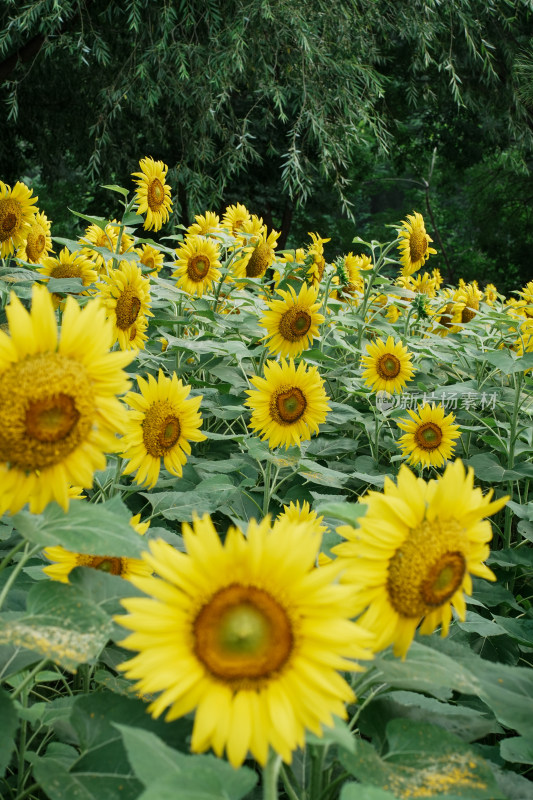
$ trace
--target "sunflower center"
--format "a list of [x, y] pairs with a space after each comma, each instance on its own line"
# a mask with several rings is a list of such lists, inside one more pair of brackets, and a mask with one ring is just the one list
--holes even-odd
[[200, 611], [194, 622], [193, 631], [195, 653], [210, 673], [225, 681], [256, 680], [266, 678], [282, 668], [289, 657], [293, 646], [293, 635], [291, 623], [284, 608], [267, 592], [252, 586], [243, 586], [235, 584], [218, 591]]
[[464, 528], [454, 519], [442, 521], [425, 521], [416, 528], [410, 531], [408, 537], [391, 558], [388, 569], [387, 592], [390, 603], [400, 616], [411, 618], [419, 618], [448, 601], [461, 586], [466, 570], [466, 559], [463, 551], [465, 544]]
[[467, 323], [473, 319], [476, 315], [476, 310], [469, 306], [465, 306], [462, 312], [461, 317], [461, 323]]
[[19, 202], [10, 198], [0, 200], [0, 241], [5, 241], [10, 238], [12, 234], [16, 232], [22, 221], [22, 210]]
[[85, 566], [111, 574], [120, 576], [122, 573], [122, 559], [118, 557], [100, 556], [80, 555], [78, 558], [78, 566]]
[[427, 236], [424, 230], [416, 229], [410, 234], [409, 241], [410, 258], [413, 263], [420, 261], [426, 253], [428, 246]]
[[312, 321], [311, 316], [306, 310], [296, 307], [287, 310], [283, 315], [279, 323], [279, 331], [283, 338], [289, 341], [297, 341], [305, 336], [311, 326]]
[[165, 195], [164, 188], [161, 182], [158, 178], [154, 178], [149, 184], [147, 192], [147, 202], [151, 211], [158, 211], [164, 203]]
[[154, 257], [146, 256], [148, 257], [144, 257], [141, 263], [149, 269], [153, 271], [154, 269], [155, 271], [155, 261]]
[[451, 315], [453, 310], [453, 304], [448, 304], [444, 310], [444, 313], [440, 316], [439, 320], [439, 324], [444, 327], [448, 329], [452, 327], [452, 319]]
[[419, 447], [425, 450], [432, 450], [439, 447], [443, 437], [441, 428], [435, 423], [431, 422], [427, 422], [418, 427], [415, 433], [415, 440]]
[[307, 406], [307, 401], [302, 391], [297, 387], [291, 387], [284, 390], [278, 390], [273, 397], [270, 406], [271, 417], [279, 423], [288, 425], [297, 421], [304, 413]]
[[261, 243], [255, 247], [246, 266], [246, 277], [253, 278], [261, 276], [272, 262], [273, 250], [265, 243]]
[[189, 259], [187, 263], [187, 274], [190, 280], [194, 282], [202, 282], [208, 274], [210, 267], [210, 260], [208, 256], [204, 254], [198, 254]]
[[176, 414], [176, 409], [167, 399], [153, 402], [146, 412], [142, 423], [143, 435], [143, 441], [147, 452], [155, 458], [163, 458], [178, 441], [181, 433], [181, 426]]
[[0, 384], [0, 461], [8, 462], [11, 466], [26, 471], [38, 470], [60, 463], [79, 445], [86, 441], [93, 427], [94, 410], [94, 397], [91, 383], [82, 365], [58, 353], [38, 353], [14, 364], [2, 373]]
[[52, 268], [50, 276], [56, 279], [73, 278], [82, 277], [82, 271], [79, 265], [72, 263], [59, 263]]
[[46, 238], [40, 226], [36, 230], [32, 230], [28, 236], [26, 244], [26, 252], [27, 260], [34, 263], [38, 262], [46, 247]]
[[141, 307], [141, 302], [134, 289], [130, 285], [126, 287], [117, 300], [115, 310], [117, 327], [122, 330], [126, 330], [131, 327], [138, 317]]
[[376, 366], [376, 370], [382, 379], [391, 379], [396, 377], [401, 372], [401, 362], [394, 354], [387, 353], [382, 356], [379, 359]]

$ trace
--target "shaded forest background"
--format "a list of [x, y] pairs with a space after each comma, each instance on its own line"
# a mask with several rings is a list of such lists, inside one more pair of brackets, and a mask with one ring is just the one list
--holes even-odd
[[120, 3], [107, 0], [2, 0], [0, 7], [0, 180], [12, 184], [21, 178], [31, 183], [57, 237], [83, 231], [68, 207], [87, 214], [116, 216], [116, 199], [99, 184], [117, 183], [132, 189], [131, 174], [145, 154], [169, 164], [176, 223], [189, 224], [195, 215], [209, 209], [221, 212], [228, 203], [241, 202], [282, 233], [281, 247], [302, 246], [310, 230], [333, 239], [326, 247], [327, 260], [353, 249], [352, 237], [388, 239], [387, 224], [396, 224], [415, 209], [422, 213], [439, 254], [434, 261], [449, 282], [462, 278], [495, 283], [500, 291], [511, 292], [532, 279], [533, 119], [533, 2], [529, 0], [343, 0], [335, 4], [321, 0], [203, 0], [124, 0]]

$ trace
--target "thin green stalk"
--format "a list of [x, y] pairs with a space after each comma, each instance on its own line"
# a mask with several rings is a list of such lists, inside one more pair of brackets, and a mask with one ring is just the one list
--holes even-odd
[[269, 507], [271, 494], [271, 461], [267, 461], [266, 470], [264, 473], [264, 483], [263, 506], [263, 516], [267, 515]]
[[20, 572], [29, 559], [42, 548], [38, 544], [29, 550], [29, 543], [26, 543], [24, 552], [21, 557], [20, 561], [16, 565], [8, 579], [0, 595], [0, 610], [8, 594], [8, 593]]
[[37, 783], [33, 783], [32, 785], [16, 796], [15, 800], [24, 800], [32, 794], [37, 792], [41, 785]]
[[278, 800], [278, 777], [281, 765], [281, 757], [277, 753], [270, 751], [267, 763], [263, 769], [263, 800]]
[[21, 539], [9, 552], [5, 557], [0, 563], [0, 572], [10, 563], [14, 555], [18, 552], [25, 546], [26, 542], [24, 539]]
[[310, 746], [311, 766], [311, 771], [309, 793], [310, 800], [319, 800], [323, 790], [323, 784], [322, 786], [324, 761], [326, 753], [328, 748], [325, 746]]
[[[520, 400], [524, 374], [520, 372], [515, 375], [515, 394], [512, 413], [510, 421], [508, 458], [507, 467], [510, 471], [514, 465], [514, 459], [517, 436], [517, 428], [518, 416], [520, 405]], [[503, 539], [505, 548], [510, 548], [512, 536], [512, 512], [508, 505], [505, 510], [504, 527]], [[513, 496], [513, 481], [508, 481], [508, 490], [511, 500]]]
[[26, 676], [20, 684], [14, 690], [11, 695], [12, 699], [16, 699], [17, 696], [23, 692], [28, 685], [33, 679], [43, 668], [47, 663], [49, 659], [45, 658], [40, 661]]

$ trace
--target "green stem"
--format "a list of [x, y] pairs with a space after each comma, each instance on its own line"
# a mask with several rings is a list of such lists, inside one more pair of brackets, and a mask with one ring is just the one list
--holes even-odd
[[37, 792], [40, 788], [40, 784], [34, 783], [21, 793], [16, 796], [15, 800], [24, 800], [32, 794]]
[[309, 796], [310, 800], [318, 800], [322, 794], [323, 788], [322, 784], [324, 760], [328, 748], [324, 746], [310, 746], [311, 764], [311, 774], [309, 792]]
[[18, 552], [25, 546], [26, 542], [24, 539], [21, 539], [9, 552], [5, 557], [0, 563], [0, 572], [10, 563], [14, 555]]
[[271, 492], [271, 461], [268, 461], [266, 467], [264, 482], [263, 509], [263, 516], [267, 515], [269, 507]]
[[12, 699], [15, 699], [18, 695], [22, 693], [28, 685], [33, 679], [43, 668], [47, 663], [49, 659], [45, 658], [40, 661], [26, 676], [19, 685], [14, 690], [11, 695]]
[[[522, 372], [515, 374], [515, 394], [511, 419], [510, 418], [509, 444], [507, 468], [511, 470], [514, 465], [515, 448], [517, 436], [517, 428], [518, 416], [520, 405], [520, 400], [524, 374]], [[505, 548], [510, 548], [512, 536], [512, 512], [508, 505], [505, 510], [504, 527], [503, 539]], [[508, 492], [511, 498], [513, 497], [513, 481], [508, 481]]]
[[281, 765], [281, 772], [280, 772], [283, 784], [284, 789], [290, 800], [300, 800], [299, 796], [294, 789], [291, 783], [288, 772], [284, 765]]
[[29, 548], [29, 543], [26, 543], [24, 553], [6, 582], [5, 586], [0, 594], [0, 609], [1, 609], [8, 593], [20, 572], [29, 559], [36, 553], [41, 550], [41, 546], [37, 545], [30, 549]]
[[263, 800], [278, 800], [278, 777], [281, 765], [281, 756], [274, 752], [270, 751], [267, 763], [263, 769]]

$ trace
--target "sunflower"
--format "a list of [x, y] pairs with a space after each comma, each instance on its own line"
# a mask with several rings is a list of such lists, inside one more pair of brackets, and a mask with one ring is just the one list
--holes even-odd
[[[454, 293], [454, 301], [452, 311], [452, 322], [457, 325], [469, 323], [475, 317], [478, 310], [480, 302], [483, 298], [483, 293], [480, 291], [476, 281], [466, 284], [463, 282], [462, 286]], [[456, 331], [461, 330], [457, 326]]]
[[144, 696], [160, 693], [148, 708], [154, 718], [166, 711], [167, 722], [196, 710], [190, 749], [201, 753], [211, 747], [220, 758], [225, 750], [230, 763], [237, 769], [250, 753], [264, 767], [271, 747], [289, 764], [294, 750], [303, 746], [306, 728], [321, 737], [323, 725], [333, 726], [333, 715], [346, 718], [345, 703], [354, 701], [354, 693], [338, 671], [363, 669], [354, 659], [370, 660], [371, 636], [350, 620], [346, 608], [350, 589], [337, 581], [338, 568], [335, 563], [320, 570], [313, 569], [321, 536], [304, 524], [278, 523], [271, 530], [268, 516], [259, 524], [251, 519], [246, 534], [231, 526], [222, 544], [208, 515], [182, 527], [186, 553], [179, 552], [163, 540], [153, 541], [144, 557], [158, 577], [132, 578], [132, 583], [149, 597], [122, 599], [128, 614], [114, 619], [132, 632], [120, 645], [137, 653], [120, 667]]
[[324, 250], [323, 245], [331, 240], [330, 238], [324, 239], [315, 233], [309, 232], [308, 234], [312, 240], [312, 244], [308, 246], [306, 253], [305, 261], [307, 268], [306, 280], [313, 285], [318, 285], [322, 279], [326, 262], [323, 254]]
[[[68, 576], [75, 567], [84, 566], [119, 576], [125, 579], [129, 579], [134, 575], [149, 576], [153, 571], [144, 560], [127, 557], [98, 556], [70, 551], [60, 546], [46, 547], [43, 552], [48, 560], [55, 563], [43, 568], [43, 572], [53, 579], [65, 583], [69, 583]], [[150, 522], [140, 523], [140, 513], [130, 518], [130, 524], [138, 534], [143, 535], [149, 527]]]
[[23, 246], [29, 232], [30, 224], [35, 216], [37, 210], [34, 206], [38, 199], [26, 185], [19, 180], [11, 190], [10, 186], [0, 181], [0, 257], [5, 257], [15, 252], [19, 247]]
[[51, 228], [51, 223], [43, 212], [37, 212], [34, 219], [30, 223], [25, 243], [19, 249], [17, 253], [18, 258], [30, 263], [42, 263], [44, 259], [52, 249]]
[[442, 276], [439, 269], [435, 267], [432, 271], [432, 278], [434, 279], [437, 290], [438, 289], [442, 286], [443, 280]]
[[98, 300], [90, 300], [82, 311], [72, 297], [67, 298], [59, 337], [51, 296], [45, 287], [37, 285], [33, 287], [31, 313], [27, 312], [14, 294], [6, 310], [10, 336], [0, 330], [0, 514], [7, 510], [15, 513], [29, 501], [31, 513], [39, 513], [54, 499], [67, 511], [69, 487], [74, 484], [90, 488], [94, 471], [104, 469], [106, 465], [105, 453], [117, 450], [115, 434], [124, 424], [125, 410], [116, 396], [128, 389], [129, 383], [122, 368], [131, 362], [133, 355], [119, 352], [109, 353], [112, 342], [112, 329]]
[[177, 268], [171, 275], [177, 279], [177, 286], [192, 295], [201, 296], [212, 287], [213, 283], [219, 280], [221, 275], [220, 271], [221, 265], [219, 258], [221, 253], [217, 244], [203, 236], [194, 235], [188, 237], [176, 250], [177, 260], [173, 263]]
[[154, 275], [158, 274], [162, 268], [164, 263], [164, 256], [159, 250], [149, 245], [145, 244], [141, 246], [141, 248], [136, 250], [139, 256], [140, 263], [144, 266]]
[[407, 462], [414, 465], [441, 467], [452, 455], [455, 445], [455, 441], [459, 436], [459, 426], [454, 425], [455, 417], [452, 413], [445, 417], [445, 408], [440, 404], [430, 406], [427, 402], [424, 406], [418, 405], [418, 413], [407, 408], [410, 419], [405, 418], [397, 420], [398, 427], [407, 432], [397, 441], [404, 456], [408, 456]]
[[493, 306], [498, 298], [498, 292], [496, 287], [493, 283], [488, 283], [485, 287], [484, 295], [484, 299], [487, 304]]
[[246, 391], [250, 396], [244, 403], [252, 409], [252, 416], [249, 427], [258, 432], [263, 440], [268, 439], [269, 447], [299, 445], [301, 441], [310, 439], [313, 433], [318, 433], [320, 424], [324, 422], [330, 408], [327, 403], [328, 399], [324, 389], [324, 384], [315, 366], [307, 368], [306, 364], [302, 362], [296, 368], [292, 359], [288, 361], [267, 361], [264, 370], [264, 377], [252, 377], [251, 382], [255, 389]]
[[148, 326], [148, 321], [146, 317], [140, 314], [135, 321], [129, 328], [129, 347], [123, 349], [129, 349], [140, 350], [145, 348], [145, 343], [148, 337], [146, 333]]
[[165, 179], [169, 168], [161, 161], [155, 161], [150, 157], [146, 157], [139, 160], [140, 171], [131, 174], [139, 179], [134, 181], [137, 185], [135, 198], [138, 215], [146, 214], [144, 225], [145, 230], [159, 231], [164, 223], [168, 221], [172, 205], [170, 186], [166, 184]]
[[393, 393], [401, 393], [407, 381], [412, 379], [415, 370], [412, 366], [411, 355], [406, 346], [402, 345], [401, 341], [395, 342], [390, 335], [385, 343], [380, 337], [366, 346], [367, 355], [363, 356], [361, 366], [366, 367], [362, 375], [365, 385], [370, 387], [375, 391], [383, 390]]
[[407, 221], [402, 219], [402, 224], [405, 228], [398, 229], [398, 235], [401, 240], [398, 246], [400, 251], [400, 261], [402, 265], [402, 275], [409, 276], [415, 272], [423, 266], [431, 254], [436, 254], [437, 251], [428, 245], [432, 240], [426, 232], [422, 215], [417, 212], [413, 212], [413, 215], [407, 215]]
[[165, 377], [160, 369], [157, 382], [152, 375], [148, 375], [148, 382], [141, 377], [137, 378], [140, 393], [130, 392], [126, 395], [125, 400], [133, 410], [129, 411], [127, 420], [124, 428], [125, 434], [122, 440], [123, 457], [130, 460], [124, 471], [124, 475], [136, 472], [135, 481], [139, 484], [147, 483], [150, 489], [156, 484], [159, 475], [162, 458], [165, 467], [171, 474], [181, 477], [182, 468], [191, 452], [190, 441], [203, 441], [206, 437], [200, 431], [202, 420], [198, 410], [202, 399], [202, 395], [192, 398], [188, 398], [190, 387], [183, 385], [174, 372], [171, 378]]
[[354, 256], [351, 252], [338, 259], [335, 265], [337, 273], [332, 282], [338, 286], [336, 293], [336, 298], [340, 300], [350, 300], [354, 297], [355, 293], [364, 291], [364, 280], [360, 273], [360, 257]]
[[[250, 278], [260, 278], [272, 264], [275, 256], [275, 249], [280, 233], [274, 230], [267, 234], [266, 226], [261, 224], [261, 230], [252, 233], [252, 225], [248, 226], [249, 230], [252, 234], [240, 251], [239, 255], [232, 264], [232, 271], [237, 279]], [[246, 224], [243, 229], [246, 229]]]
[[211, 211], [207, 211], [204, 215], [195, 215], [195, 223], [191, 224], [187, 229], [188, 235], [196, 235], [209, 236], [216, 235], [221, 229], [220, 217], [215, 213]]
[[321, 303], [317, 301], [318, 287], [309, 287], [303, 284], [297, 296], [293, 288], [289, 287], [288, 291], [278, 290], [283, 299], [275, 299], [268, 303], [266, 314], [259, 320], [259, 325], [267, 329], [267, 334], [263, 339], [270, 340], [267, 345], [270, 352], [285, 357], [296, 357], [309, 348], [314, 338], [319, 337], [319, 327], [324, 321], [324, 316], [318, 312]]
[[110, 275], [102, 276], [103, 283], [101, 290], [102, 301], [113, 324], [115, 335], [115, 341], [118, 340], [120, 348], [124, 350], [132, 348], [132, 328], [137, 322], [139, 316], [153, 316], [150, 310], [150, 283], [148, 278], [143, 277], [140, 267], [136, 264], [126, 261], [121, 261], [118, 269], [112, 270]]
[[365, 515], [359, 518], [360, 527], [342, 526], [336, 530], [348, 540], [332, 549], [345, 569], [341, 578], [354, 588], [352, 609], [356, 615], [363, 612], [358, 622], [376, 635], [376, 650], [394, 644], [394, 655], [405, 657], [419, 623], [423, 621], [419, 633], [430, 634], [441, 624], [441, 636], [447, 635], [452, 615], [452, 605], [463, 622], [466, 609], [464, 594], [472, 595], [472, 575], [495, 581], [495, 576], [483, 562], [489, 555], [488, 543], [492, 537], [491, 524], [484, 518], [497, 512], [507, 503], [508, 496], [491, 502], [492, 490], [483, 496], [480, 488], [473, 488], [474, 474], [470, 467], [467, 475], [461, 460], [455, 460], [438, 479], [427, 482], [415, 476], [405, 465], [401, 466], [396, 484], [386, 477], [383, 494], [372, 490], [359, 500], [368, 506]]
[[323, 516], [318, 516], [316, 512], [311, 509], [308, 501], [303, 501], [301, 506], [299, 500], [295, 503], [291, 501], [289, 505], [283, 505], [283, 511], [277, 516], [275, 525], [286, 522], [290, 523], [291, 526], [305, 523], [313, 534], [317, 533], [321, 535], [327, 530], [327, 526], [323, 522]]
[[58, 258], [50, 257], [44, 258], [42, 267], [38, 268], [38, 272], [47, 278], [61, 279], [70, 278], [79, 278], [85, 287], [97, 282], [98, 278], [94, 262], [80, 251], [71, 252], [65, 247], [60, 252]]
[[118, 239], [118, 233], [113, 223], [106, 223], [105, 228], [102, 228], [98, 225], [92, 224], [86, 228], [84, 236], [79, 239], [79, 243], [83, 254], [93, 261], [98, 271], [106, 271], [107, 267], [111, 262], [111, 257], [106, 260], [103, 255], [93, 248], [105, 248], [114, 254]]
[[251, 219], [250, 214], [244, 205], [238, 203], [235, 205], [231, 205], [226, 207], [221, 223], [220, 222], [221, 227], [231, 232], [236, 237], [241, 231], [245, 222]]

